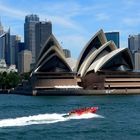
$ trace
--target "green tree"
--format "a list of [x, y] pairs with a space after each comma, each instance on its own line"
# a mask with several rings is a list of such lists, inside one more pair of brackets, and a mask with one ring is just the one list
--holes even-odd
[[22, 79], [27, 80], [29, 80], [30, 76], [30, 72], [25, 72], [27, 73], [24, 73], [20, 76], [22, 76]]
[[18, 73], [14, 72], [9, 72], [11, 73], [2, 72], [4, 73], [0, 73], [0, 85], [1, 89], [8, 89], [13, 88], [17, 86], [21, 80], [21, 79]]

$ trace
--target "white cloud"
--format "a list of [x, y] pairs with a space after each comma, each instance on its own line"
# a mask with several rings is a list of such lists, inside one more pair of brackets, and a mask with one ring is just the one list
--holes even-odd
[[137, 2], [136, 0], [123, 0], [124, 3], [128, 6], [132, 6], [138, 3]]
[[140, 24], [140, 18], [139, 17], [133, 18], [135, 17], [131, 18], [124, 18], [123, 21], [124, 24], [130, 26], [136, 26]]
[[23, 17], [28, 13], [23, 11], [13, 9], [13, 8], [5, 6], [1, 4], [0, 5], [0, 9], [1, 15], [3, 12], [3, 16], [5, 14], [9, 16], [10, 17], [19, 18], [17, 19], [23, 20]]
[[[13, 3], [5, 0], [1, 0], [0, 3], [0, 11], [3, 21], [3, 17], [5, 17], [6, 21], [8, 20], [10, 22], [3, 26], [9, 26], [10, 23], [11, 29], [14, 33], [23, 31], [23, 24], [25, 16], [29, 14], [38, 14], [42, 21], [43, 20], [47, 19], [51, 21], [53, 25], [53, 33], [55, 34], [59, 34], [58, 38], [59, 38], [60, 43], [62, 40], [64, 47], [65, 47], [71, 50], [72, 52], [75, 56], [79, 55], [79, 54], [81, 50], [87, 42], [90, 37], [88, 38], [89, 33], [90, 34], [94, 34], [94, 32], [97, 28], [101, 28], [109, 30], [115, 29], [119, 29], [117, 31], [121, 29], [123, 33], [122, 35], [124, 35], [124, 31], [127, 26], [136, 26], [140, 24], [140, 20], [138, 14], [136, 15], [134, 14], [134, 10], [132, 8], [131, 14], [128, 10], [126, 12], [125, 5], [127, 9], [132, 7], [127, 5], [132, 5], [136, 1], [132, 0], [124, 0], [120, 6], [120, 2], [103, 2], [92, 0], [85, 3], [82, 1], [69, 0], [55, 1], [32, 0], [35, 4], [31, 6], [31, 4], [30, 6], [31, 1], [21, 0], [20, 3], [14, 5]], [[133, 16], [131, 15], [135, 15], [136, 18], [129, 18]], [[115, 9], [111, 9], [114, 5]], [[117, 9], [119, 6], [119, 12]], [[137, 10], [135, 13], [139, 13]], [[129, 16], [126, 19], [125, 16]], [[130, 30], [129, 27], [128, 30]], [[110, 22], [107, 21], [112, 21]], [[17, 26], [16, 24], [17, 21]]]
[[[57, 15], [56, 13], [58, 12], [56, 11], [63, 11], [63, 9], [57, 9], [62, 7], [60, 6], [53, 8], [58, 10], [56, 10], [50, 9], [51, 10], [55, 13], [53, 14], [52, 12], [52, 15], [42, 14], [42, 12], [38, 12], [39, 17], [41, 17], [41, 19], [45, 20], [46, 18], [52, 21], [52, 23], [66, 28], [70, 28], [75, 30], [78, 31], [82, 31], [83, 29], [83, 27], [82, 27], [77, 23], [69, 17], [70, 15], [68, 16], [66, 16], [66, 13], [65, 11], [64, 13], [62, 12], [65, 16], [61, 15]], [[6, 6], [2, 4], [0, 4], [0, 11], [2, 14], [12, 18], [15, 18], [20, 20], [24, 20], [25, 16], [31, 13], [35, 13], [30, 11], [33, 11], [29, 9], [29, 10], [25, 12], [24, 10], [18, 10], [16, 7], [16, 9]], [[74, 16], [74, 13], [73, 14]], [[72, 13], [71, 15], [72, 16]]]
[[[87, 14], [88, 14], [92, 11], [96, 9], [94, 8], [97, 6], [88, 6], [88, 7], [84, 5], [84, 6], [79, 3], [75, 1], [65, 1], [61, 2], [63, 1], [55, 2], [55, 3], [50, 1], [50, 2], [47, 1], [41, 4], [42, 9], [46, 9], [41, 11], [44, 12], [48, 12], [50, 15], [54, 14], [52, 15], [64, 16], [62, 17], [72, 18], [76, 16], [82, 15], [86, 13]], [[47, 4], [47, 9], [46, 7]]]
[[44, 15], [41, 13], [40, 12], [39, 17], [43, 20], [47, 18], [48, 19], [54, 24], [67, 28], [73, 29], [77, 31], [81, 31], [84, 29], [79, 25], [77, 24], [79, 23], [74, 23], [76, 22], [68, 18], [66, 18], [62, 16], [63, 17], [59, 16], [55, 16], [51, 15], [53, 16], [48, 15]]
[[110, 19], [109, 15], [108, 15], [105, 13], [99, 13], [97, 14], [96, 15], [96, 20], [101, 21], [105, 21]]

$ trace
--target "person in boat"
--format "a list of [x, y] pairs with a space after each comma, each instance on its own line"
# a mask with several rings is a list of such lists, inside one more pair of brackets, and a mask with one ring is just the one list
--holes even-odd
[[70, 112], [69, 115], [75, 114], [79, 115], [87, 113], [95, 113], [98, 108], [96, 107], [90, 107], [88, 108], [77, 109], [75, 110]]
[[97, 111], [98, 107], [89, 107], [87, 108], [77, 109], [72, 111], [65, 115], [64, 116], [64, 117], [68, 117], [72, 115], [78, 115], [78, 116], [83, 114], [90, 113], [95, 113]]

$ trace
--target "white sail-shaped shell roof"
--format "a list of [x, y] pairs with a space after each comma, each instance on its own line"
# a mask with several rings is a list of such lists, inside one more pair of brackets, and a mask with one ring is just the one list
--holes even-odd
[[88, 56], [92, 53], [105, 43], [107, 42], [106, 36], [105, 35], [102, 29], [96, 33], [88, 42], [85, 46], [80, 54], [79, 58], [78, 59], [76, 67], [76, 71], [79, 71], [81, 65], [87, 57], [90, 57]]
[[[113, 41], [108, 41], [107, 43], [106, 37], [103, 31], [104, 30], [101, 30], [95, 34], [85, 46], [82, 51], [78, 59], [76, 70], [79, 76], [83, 77], [84, 76], [90, 71], [92, 71], [96, 72], [102, 69], [102, 68], [110, 70], [111, 69], [116, 68], [116, 70], [122, 70], [123, 68], [126, 70], [132, 70], [134, 66], [133, 67], [133, 62], [132, 57], [128, 49], [118, 49]], [[115, 57], [117, 62], [114, 61], [114, 66], [113, 64], [109, 64], [110, 60], [114, 60]], [[116, 57], [120, 54], [123, 54], [119, 56], [121, 57], [120, 58]], [[128, 57], [128, 59], [125, 58]], [[110, 67], [108, 66], [107, 65], [111, 66]], [[120, 59], [121, 61], [118, 60]]]
[[107, 42], [100, 47], [100, 48], [96, 50], [87, 57], [87, 58], [82, 64], [78, 72], [78, 75], [84, 76], [85, 75], [87, 70], [90, 66], [95, 60], [96, 59], [98, 59], [109, 53], [117, 48], [113, 41], [108, 41], [110, 42]]
[[[66, 60], [62, 49], [58, 42], [52, 34], [46, 42], [45, 42], [44, 46], [41, 50], [39, 55], [38, 60], [34, 69], [34, 72], [41, 72], [43, 70], [44, 72], [46, 68], [46, 73], [47, 71], [50, 66], [50, 64], [53, 69], [53, 65], [57, 67], [59, 69], [63, 69], [65, 71], [70, 72], [72, 71]], [[49, 61], [52, 60], [52, 62]], [[58, 63], [60, 64], [55, 64]], [[49, 66], [48, 64], [49, 62]]]
[[37, 52], [39, 53], [38, 60], [41, 58], [44, 53], [45, 52], [50, 48], [53, 46], [56, 46], [59, 50], [60, 48], [60, 50], [63, 54], [63, 50], [58, 42], [53, 34], [51, 35], [50, 36], [46, 41], [40, 51], [41, 52]]
[[[77, 74], [78, 75], [82, 77], [86, 76], [87, 73], [91, 72], [95, 72], [95, 73], [101, 70], [113, 70], [111, 69], [119, 70], [123, 70], [123, 69], [127, 70], [132, 70], [134, 66], [133, 67], [133, 62], [132, 57], [128, 49], [126, 48], [122, 48], [118, 49], [113, 41], [107, 41], [106, 37], [102, 29], [96, 33], [88, 42], [83, 49], [77, 61], [76, 68], [75, 67]], [[62, 72], [72, 72], [72, 69], [65, 58], [63, 50], [56, 39], [52, 34], [45, 43], [43, 48], [42, 46], [35, 68], [33, 72], [51, 72], [51, 70], [55, 72], [59, 71]]]
[[[126, 58], [127, 57], [126, 61], [127, 59], [127, 63], [131, 70], [132, 68], [133, 70], [133, 65], [132, 56], [131, 58], [130, 53], [128, 49], [126, 48], [119, 48], [121, 49], [117, 49], [106, 55], [102, 57], [96, 61], [92, 63], [90, 67], [87, 69], [86, 73], [91, 72], [89, 71], [94, 71], [95, 73], [100, 70], [104, 67], [105, 67], [105, 65], [109, 62], [111, 62], [113, 58], [115, 58], [118, 54], [125, 53], [127, 54]], [[121, 59], [120, 57], [120, 61], [124, 56], [123, 54]], [[120, 64], [122, 63], [121, 61]]]

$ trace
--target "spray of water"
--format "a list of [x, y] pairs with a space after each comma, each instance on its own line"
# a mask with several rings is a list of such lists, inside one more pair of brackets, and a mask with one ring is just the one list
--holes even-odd
[[6, 127], [21, 126], [29, 125], [38, 124], [44, 124], [55, 123], [59, 122], [66, 121], [74, 119], [82, 119], [97, 118], [103, 118], [103, 116], [96, 114], [91, 114], [93, 113], [84, 114], [79, 116], [75, 116], [63, 117], [67, 114], [59, 114], [56, 113], [52, 114], [41, 114], [32, 116], [24, 117], [13, 118], [5, 119], [0, 120], [0, 127]]

